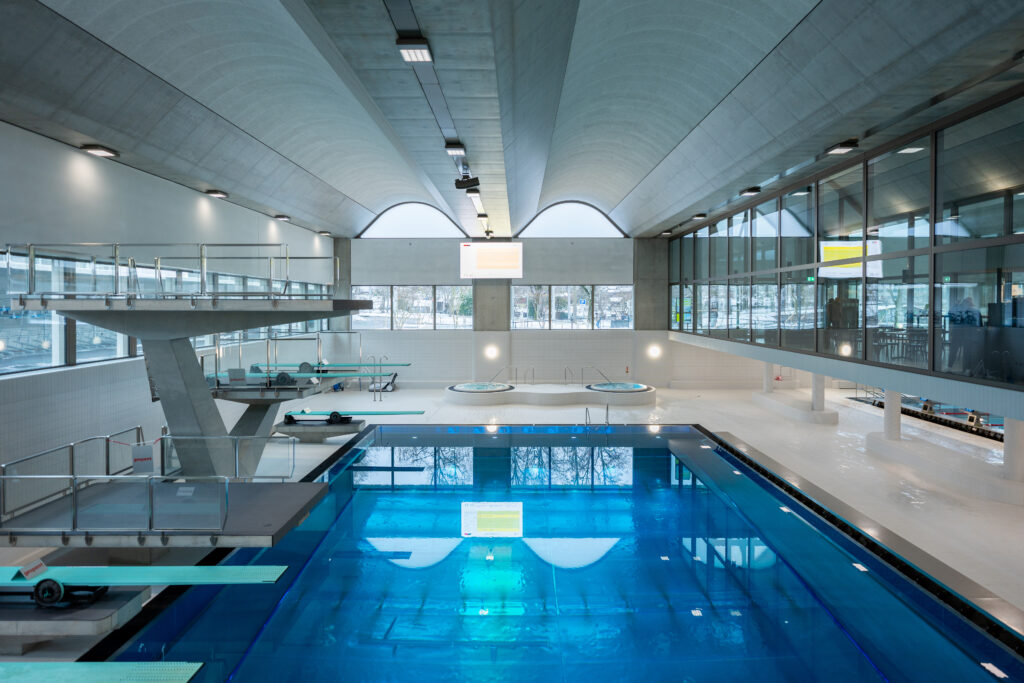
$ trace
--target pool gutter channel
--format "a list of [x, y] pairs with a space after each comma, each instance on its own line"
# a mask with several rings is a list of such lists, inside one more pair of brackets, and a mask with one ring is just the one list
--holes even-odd
[[[994, 606], [1024, 628], [1024, 611], [1005, 600], [833, 496], [728, 432], [714, 433], [699, 425], [691, 425], [737, 460], [754, 471], [783, 493], [795, 499], [854, 543], [873, 555], [880, 561], [927, 593], [945, 607], [1003, 647], [1011, 655], [1024, 661], [1024, 636], [963, 596], [967, 594]], [[883, 543], [860, 530], [867, 526], [877, 528]], [[789, 482], [790, 477], [801, 482], [799, 487]]]

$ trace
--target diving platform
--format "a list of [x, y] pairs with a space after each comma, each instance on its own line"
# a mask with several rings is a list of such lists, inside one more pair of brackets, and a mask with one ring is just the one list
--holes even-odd
[[[147, 484], [127, 481], [130, 477], [106, 478], [96, 483], [76, 488], [73, 494], [62, 496], [5, 519], [0, 525], [0, 547], [121, 547], [125, 548], [168, 547], [268, 547], [275, 545], [289, 531], [302, 522], [316, 504], [326, 496], [327, 483], [301, 482], [269, 483], [191, 481], [187, 479], [154, 480]], [[33, 477], [21, 477], [25, 485], [31, 485]]]

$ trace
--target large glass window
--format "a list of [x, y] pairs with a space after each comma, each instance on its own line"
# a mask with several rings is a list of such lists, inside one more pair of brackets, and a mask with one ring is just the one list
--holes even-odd
[[549, 329], [549, 303], [550, 291], [548, 286], [542, 285], [512, 285], [511, 292], [512, 329]]
[[935, 369], [943, 372], [1016, 384], [1024, 384], [1024, 244], [1007, 245], [936, 254], [935, 292], [937, 317], [935, 323]]
[[786, 349], [813, 351], [815, 347], [814, 339], [815, 303], [815, 277], [813, 269], [787, 271], [781, 273], [780, 306], [781, 346]]
[[869, 241], [880, 240], [881, 252], [886, 253], [924, 247], [929, 244], [930, 144], [928, 138], [922, 138], [872, 160], [867, 165], [869, 210], [867, 236]]
[[780, 214], [781, 248], [782, 253], [781, 266], [786, 267], [816, 262], [814, 247], [814, 226], [813, 222], [814, 208], [813, 185], [792, 191], [782, 197], [782, 209]]
[[867, 262], [866, 299], [867, 359], [882, 362], [918, 368], [927, 368], [928, 304], [928, 256], [909, 257]]
[[728, 222], [725, 218], [709, 227], [710, 267], [710, 277], [725, 277], [728, 273], [729, 256], [728, 245]]
[[729, 330], [728, 335], [730, 339], [745, 341], [749, 340], [750, 332], [750, 289], [749, 278], [730, 279], [729, 286]]
[[747, 273], [750, 269], [750, 245], [751, 247], [749, 212], [745, 211], [732, 217], [730, 221], [729, 234], [729, 249], [730, 255], [729, 274]]
[[674, 330], [680, 330], [680, 285], [670, 285], [669, 329]]
[[398, 330], [407, 329], [433, 329], [433, 286], [393, 286], [393, 329]]
[[819, 268], [817, 314], [819, 341], [819, 352], [844, 357], [860, 358], [862, 345], [861, 277], [859, 267], [856, 274], [850, 277], [821, 277]]
[[351, 316], [351, 323], [352, 329], [391, 329], [391, 288], [387, 286], [352, 286], [351, 291], [351, 298], [357, 300], [367, 299], [373, 301], [373, 308], [369, 310], [362, 310], [354, 312]]
[[709, 242], [709, 227], [705, 227], [695, 232], [695, 279], [706, 279], [709, 275], [709, 251], [710, 247]]
[[[15, 309], [8, 294], [11, 288], [23, 289], [27, 280], [27, 258], [12, 255], [10, 277], [13, 283], [8, 280], [9, 274], [6, 254], [0, 254], [0, 373], [16, 372], [58, 366], [64, 364], [64, 319], [51, 312], [28, 312]], [[39, 258], [36, 272], [37, 284], [52, 283], [52, 279], [62, 277], [54, 261]]]
[[551, 325], [552, 329], [590, 329], [593, 299], [590, 287], [581, 285], [570, 285], [566, 286], [551, 286], [552, 314]]
[[682, 238], [682, 282], [691, 282], [694, 278], [694, 263], [693, 265], [694, 251], [695, 233], [689, 233]]
[[680, 281], [681, 273], [681, 249], [682, 239], [676, 239], [669, 242], [669, 282], [676, 282]]
[[435, 287], [436, 297], [436, 329], [473, 329], [473, 286], [454, 285], [450, 286], [440, 286]]
[[711, 283], [708, 292], [708, 327], [709, 333], [712, 337], [723, 338], [727, 337], [728, 312], [728, 286], [724, 283]]
[[762, 203], [753, 209], [752, 233], [753, 243], [753, 261], [752, 270], [759, 271], [773, 269], [778, 266], [777, 251], [779, 215], [777, 209], [777, 201], [773, 199], [769, 202]]
[[633, 291], [633, 285], [597, 285], [594, 291], [594, 329], [632, 329], [634, 312]]
[[112, 331], [79, 321], [76, 325], [76, 362], [81, 363], [118, 358], [127, 356], [127, 337]]
[[937, 186], [940, 221], [936, 226], [936, 238], [941, 245], [959, 240], [1001, 236], [1011, 231], [1024, 217], [1012, 217], [1011, 210], [1020, 203], [1014, 201], [1015, 195], [1024, 191], [1024, 99], [1017, 99], [1007, 104], [964, 121], [938, 133], [938, 167]]
[[818, 182], [819, 205], [818, 237], [819, 241], [819, 261], [829, 261], [863, 256], [863, 247], [860, 243], [864, 236], [863, 222], [864, 210], [863, 167], [858, 165], [822, 180]]
[[709, 297], [709, 284], [699, 284], [694, 286], [694, 331], [698, 334], [708, 334], [709, 326], [708, 299]]
[[681, 312], [681, 325], [680, 329], [683, 331], [692, 331], [693, 327], [693, 293], [696, 286], [690, 285], [682, 285]]
[[754, 276], [751, 291], [751, 341], [762, 344], [774, 346], [778, 345], [778, 333], [779, 293], [776, 274]]

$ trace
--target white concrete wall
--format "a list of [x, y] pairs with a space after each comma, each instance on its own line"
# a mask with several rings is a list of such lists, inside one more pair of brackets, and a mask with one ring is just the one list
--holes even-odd
[[760, 388], [764, 364], [758, 361], [704, 348], [671, 343], [666, 340], [666, 352], [672, 356], [671, 388], [688, 389], [715, 388], [719, 389], [752, 388]]
[[[101, 159], [6, 123], [0, 125], [0, 244], [89, 242], [258, 243], [287, 243], [291, 256], [333, 256], [333, 240], [222, 200], [217, 199], [107, 159]], [[294, 279], [321, 282], [332, 281], [330, 262], [295, 262], [290, 272]], [[245, 261], [212, 263], [210, 269], [265, 276], [265, 266]], [[138, 260], [152, 255], [126, 248], [125, 256], [138, 254]], [[232, 250], [233, 255], [259, 255], [259, 251]], [[277, 251], [263, 250], [262, 255], [272, 255]]]
[[[512, 284], [633, 284], [633, 240], [610, 237], [606, 239], [523, 239], [524, 278], [512, 280]], [[441, 239], [360, 239], [352, 241], [352, 285], [390, 284], [405, 285], [452, 284], [468, 284], [472, 281], [459, 279], [459, 245], [463, 240]]]

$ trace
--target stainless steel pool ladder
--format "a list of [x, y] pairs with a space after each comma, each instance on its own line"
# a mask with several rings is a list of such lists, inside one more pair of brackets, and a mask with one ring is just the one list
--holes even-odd
[[[590, 414], [589, 407], [585, 407], [585, 425], [589, 427], [593, 424], [600, 424], [592, 422]], [[606, 408], [605, 412], [604, 423], [605, 427], [610, 425], [610, 404], [606, 404], [605, 408]]]
[[[492, 382], [504, 372], [508, 371], [508, 378], [512, 384], [518, 384], [518, 367], [513, 368], [512, 366], [504, 366], [489, 379], [488, 382]], [[514, 380], [513, 377], [513, 372], [514, 374]]]
[[565, 366], [563, 370], [563, 383], [567, 385], [574, 383], [574, 375], [572, 370], [569, 366]]
[[601, 376], [606, 382], [612, 382], [612, 380], [606, 375], [600, 369], [593, 365], [588, 366], [581, 367], [580, 380], [581, 385], [585, 385], [584, 376], [585, 370], [590, 369], [594, 370], [597, 374]]

